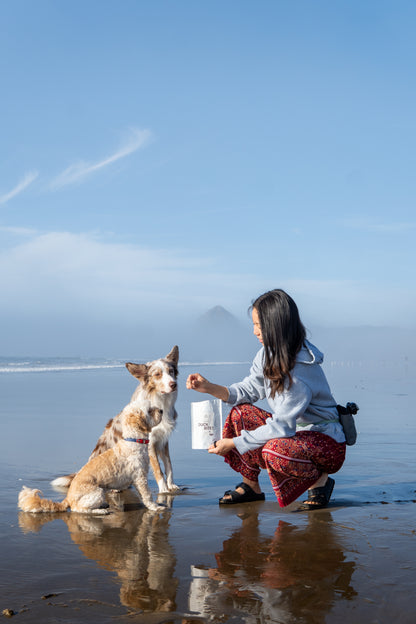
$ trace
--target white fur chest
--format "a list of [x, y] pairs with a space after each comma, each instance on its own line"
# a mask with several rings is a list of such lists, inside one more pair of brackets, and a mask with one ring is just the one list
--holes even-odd
[[117, 457], [117, 464], [122, 465], [122, 470], [118, 470], [114, 473], [116, 484], [111, 486], [115, 488], [123, 489], [129, 486], [136, 479], [137, 475], [148, 471], [149, 463], [148, 449], [146, 444], [122, 440], [113, 448]]
[[170, 436], [174, 429], [176, 425], [176, 412], [172, 408], [171, 413], [163, 412], [163, 416], [161, 422], [155, 427], [152, 430], [149, 437], [150, 439], [150, 443], [159, 445], [168, 442]]

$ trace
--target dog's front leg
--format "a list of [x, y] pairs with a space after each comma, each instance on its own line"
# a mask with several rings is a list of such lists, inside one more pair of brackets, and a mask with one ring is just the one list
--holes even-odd
[[155, 447], [155, 445], [150, 442], [149, 447], [149, 456], [150, 462], [154, 476], [158, 486], [159, 493], [164, 493], [168, 492], [168, 487], [161, 468], [158, 456], [158, 453]]
[[149, 487], [147, 477], [141, 476], [134, 481], [134, 485], [139, 493], [141, 497], [142, 501], [146, 508], [152, 511], [160, 511], [164, 509], [164, 507], [159, 505], [153, 501], [152, 495]]
[[161, 456], [165, 469], [166, 480], [167, 490], [171, 492], [178, 491], [182, 489], [174, 483], [173, 478], [173, 474], [172, 465], [170, 457], [169, 446], [168, 441], [161, 450]]

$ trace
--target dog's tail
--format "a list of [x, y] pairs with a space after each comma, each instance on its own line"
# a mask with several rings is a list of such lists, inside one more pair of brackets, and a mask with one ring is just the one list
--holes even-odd
[[55, 502], [51, 500], [45, 499], [40, 496], [43, 493], [38, 489], [31, 489], [24, 486], [23, 487], [19, 494], [18, 501], [18, 506], [22, 511], [35, 513], [50, 512], [63, 512], [67, 510], [69, 506], [65, 498], [62, 502]]
[[51, 482], [51, 485], [56, 488], [69, 488], [74, 477], [75, 477], [76, 473], [72, 473], [72, 474], [59, 477], [58, 477]]

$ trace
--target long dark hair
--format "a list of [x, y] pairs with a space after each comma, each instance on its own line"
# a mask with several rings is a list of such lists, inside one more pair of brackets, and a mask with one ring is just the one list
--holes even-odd
[[280, 289], [275, 289], [260, 295], [251, 305], [258, 313], [265, 355], [263, 369], [264, 375], [271, 382], [271, 395], [273, 399], [275, 394], [283, 391], [287, 379], [290, 387], [292, 383], [291, 371], [295, 364], [296, 356], [302, 347], [306, 336], [306, 331], [301, 321], [296, 303], [286, 292]]

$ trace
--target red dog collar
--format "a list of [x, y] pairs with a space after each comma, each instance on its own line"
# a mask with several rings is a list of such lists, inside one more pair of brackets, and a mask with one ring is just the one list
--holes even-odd
[[126, 441], [134, 442], [142, 444], [149, 444], [149, 439], [145, 439], [127, 438], [122, 438]]

